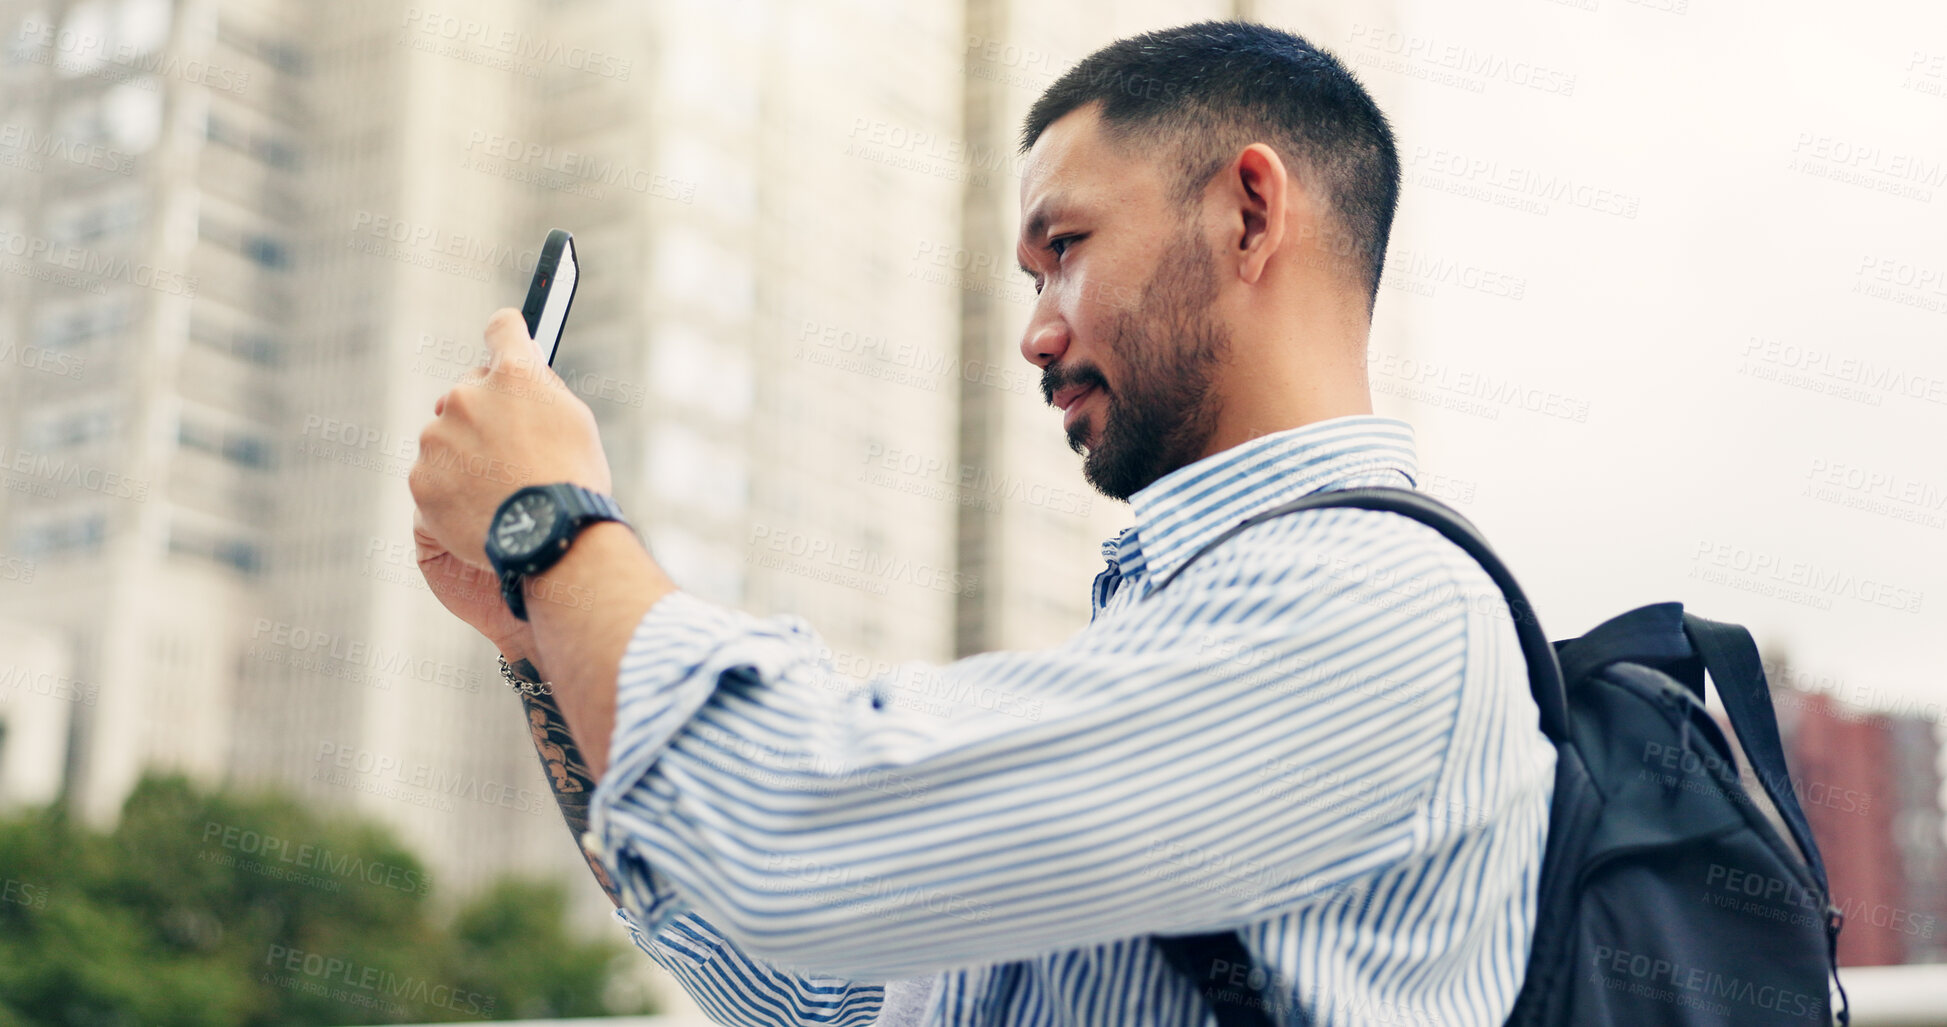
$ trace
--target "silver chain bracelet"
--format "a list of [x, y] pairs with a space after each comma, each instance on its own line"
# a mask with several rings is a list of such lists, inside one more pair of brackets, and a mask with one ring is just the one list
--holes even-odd
[[529, 696], [552, 695], [551, 683], [531, 681], [517, 675], [503, 655], [497, 654], [497, 659], [502, 676], [515, 692]]

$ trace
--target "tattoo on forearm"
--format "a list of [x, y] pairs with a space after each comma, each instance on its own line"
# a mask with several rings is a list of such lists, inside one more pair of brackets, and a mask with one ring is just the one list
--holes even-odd
[[[619, 906], [619, 891], [598, 862], [580, 847], [580, 839], [589, 826], [589, 810], [596, 784], [570, 732], [553, 694], [529, 695], [520, 694], [532, 740], [567, 826], [591, 870], [608, 897]], [[510, 664], [518, 675], [534, 680], [541, 677], [527, 660]]]

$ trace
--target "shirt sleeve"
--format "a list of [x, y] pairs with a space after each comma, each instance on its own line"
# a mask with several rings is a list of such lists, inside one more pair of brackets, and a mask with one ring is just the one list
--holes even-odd
[[615, 910], [635, 945], [672, 974], [713, 1021], [733, 1027], [807, 1027], [812, 1024], [839, 1027], [867, 1027], [877, 1021], [883, 1003], [884, 985], [858, 984], [839, 979], [796, 975], [746, 955], [698, 914], [686, 913], [667, 920], [661, 932], [651, 938], [624, 909]]
[[[620, 666], [612, 761], [591, 803], [592, 841], [637, 921], [653, 932], [693, 909], [754, 957], [862, 982], [917, 976], [1143, 935], [1224, 931], [1322, 901], [1482, 823], [1475, 809], [1453, 815], [1440, 784], [1471, 644], [1515, 644], [1499, 593], [1459, 550], [1419, 526], [1370, 534], [1372, 544], [1309, 559], [1292, 522], [1393, 515], [1341, 510], [1253, 527], [1197, 563], [1167, 590], [1101, 618], [1051, 650], [990, 652], [945, 664], [911, 661], [859, 683], [837, 674], [829, 647], [796, 615], [757, 617], [675, 591], [644, 614]], [[914, 695], [957, 705], [950, 718], [911, 708]]]

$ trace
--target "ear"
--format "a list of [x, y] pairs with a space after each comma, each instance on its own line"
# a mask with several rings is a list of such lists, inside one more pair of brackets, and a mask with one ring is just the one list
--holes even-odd
[[1236, 270], [1243, 281], [1254, 284], [1260, 279], [1271, 257], [1283, 245], [1291, 185], [1285, 167], [1276, 152], [1263, 143], [1253, 143], [1239, 154], [1231, 169], [1232, 198], [1237, 206], [1236, 256], [1240, 258]]

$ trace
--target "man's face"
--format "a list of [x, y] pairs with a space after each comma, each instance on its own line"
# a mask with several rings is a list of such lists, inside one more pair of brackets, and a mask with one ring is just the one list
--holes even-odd
[[1230, 350], [1228, 330], [1211, 312], [1218, 284], [1217, 263], [1194, 207], [1183, 207], [1174, 196], [1174, 172], [1156, 159], [1131, 154], [1103, 134], [1094, 106], [1068, 114], [1048, 127], [1031, 150], [1022, 179], [1022, 232], [1016, 248], [1022, 265], [1037, 282], [1038, 300], [1022, 342], [1023, 355], [1043, 369], [1042, 392], [1050, 405], [1065, 406], [1064, 428], [1071, 450], [1086, 453], [1085, 479], [1105, 496], [1122, 501], [1164, 474], [1200, 458], [1214, 430], [1220, 398], [1216, 380]]

